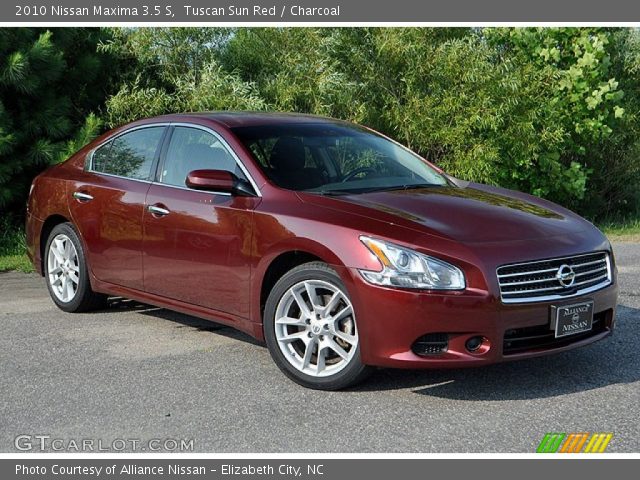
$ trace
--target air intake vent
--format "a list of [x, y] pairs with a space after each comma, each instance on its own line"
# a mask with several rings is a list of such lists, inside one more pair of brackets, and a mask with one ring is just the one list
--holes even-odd
[[444, 333], [433, 333], [424, 335], [415, 341], [412, 347], [412, 351], [416, 354], [421, 356], [438, 355], [446, 352], [448, 348], [448, 334]]
[[531, 351], [558, 348], [586, 339], [599, 334], [607, 330], [613, 316], [613, 310], [607, 310], [594, 315], [592, 327], [590, 331], [580, 333], [559, 338], [555, 338], [554, 331], [550, 329], [549, 324], [536, 326], [510, 329], [506, 331], [504, 336], [503, 351], [503, 355], [509, 355]]

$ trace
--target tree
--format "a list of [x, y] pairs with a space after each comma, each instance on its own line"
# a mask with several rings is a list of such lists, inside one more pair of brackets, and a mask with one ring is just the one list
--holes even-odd
[[460, 178], [517, 189], [555, 201], [593, 217], [640, 210], [640, 126], [638, 114], [640, 106], [640, 37], [636, 30], [597, 28], [312, 28], [172, 29], [112, 29], [113, 40], [103, 45], [104, 50], [117, 53], [128, 67], [122, 70], [119, 92], [106, 100], [104, 120], [111, 127], [142, 117], [171, 112], [232, 109], [290, 111], [326, 115], [362, 123], [384, 132]]
[[626, 94], [638, 90], [638, 33], [628, 29], [581, 28], [522, 28], [488, 29], [357, 28], [351, 29], [242, 29], [230, 39], [223, 57], [224, 65], [247, 81], [252, 81], [271, 108], [323, 114], [357, 121], [385, 132], [461, 178], [527, 191], [593, 215], [638, 206], [637, 188], [630, 188], [623, 171], [638, 181], [637, 111], [638, 93]]
[[111, 60], [108, 55], [96, 53], [96, 48], [99, 42], [105, 39], [104, 33], [97, 29], [71, 28], [48, 30], [33, 28], [0, 29], [0, 208], [7, 211], [14, 208], [20, 212], [31, 180], [43, 168], [60, 160], [69, 150], [77, 147], [79, 143], [87, 141], [98, 132], [99, 124], [95, 116], [86, 117], [89, 112], [99, 107], [107, 94], [111, 79]]
[[101, 44], [100, 50], [128, 59], [135, 63], [138, 82], [145, 87], [159, 81], [169, 86], [178, 79], [191, 81], [197, 86], [207, 66], [218, 58], [223, 47], [233, 30], [226, 28], [170, 27], [153, 27], [151, 28], [111, 28], [107, 30], [111, 38]]
[[222, 68], [219, 62], [225, 45], [232, 33], [231, 29], [217, 28], [143, 28], [139, 29], [111, 29], [112, 39], [101, 46], [102, 50], [116, 55], [134, 65], [135, 76], [122, 81], [119, 90], [106, 101], [106, 113], [104, 117], [108, 126], [114, 127], [140, 118], [175, 112], [231, 109], [244, 110], [263, 110], [266, 104], [256, 91], [252, 82], [245, 82], [235, 73]]

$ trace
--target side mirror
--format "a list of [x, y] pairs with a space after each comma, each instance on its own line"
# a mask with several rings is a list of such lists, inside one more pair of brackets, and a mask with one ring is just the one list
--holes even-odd
[[187, 176], [185, 183], [188, 187], [193, 189], [207, 191], [221, 192], [245, 196], [255, 196], [253, 189], [247, 182], [239, 178], [231, 172], [224, 170], [203, 170], [192, 170]]

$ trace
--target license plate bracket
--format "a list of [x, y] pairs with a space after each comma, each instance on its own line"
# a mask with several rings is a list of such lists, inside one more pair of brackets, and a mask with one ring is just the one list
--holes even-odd
[[555, 338], [559, 338], [586, 332], [591, 330], [593, 326], [593, 314], [594, 304], [593, 300], [590, 300], [568, 305], [556, 305], [551, 308], [551, 326], [555, 333]]

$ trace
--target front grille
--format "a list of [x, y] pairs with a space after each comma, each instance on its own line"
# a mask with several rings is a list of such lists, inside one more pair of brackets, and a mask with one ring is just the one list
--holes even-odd
[[444, 333], [430, 333], [432, 334], [423, 335], [415, 341], [412, 347], [412, 351], [416, 354], [421, 356], [436, 355], [441, 354], [446, 352], [448, 348], [448, 334]]
[[555, 338], [555, 333], [550, 327], [549, 323], [537, 326], [511, 329], [505, 332], [503, 346], [503, 355], [509, 355], [543, 349], [551, 349], [569, 345], [578, 341], [586, 339], [604, 332], [608, 328], [606, 323], [610, 322], [611, 310], [607, 310], [594, 315], [592, 329], [586, 332], [558, 338]]
[[[595, 252], [595, 253], [507, 265], [498, 267], [497, 272], [502, 301], [506, 303], [522, 303], [560, 299], [592, 292], [611, 284], [611, 269], [609, 255], [605, 252]], [[570, 274], [571, 271], [574, 275], [572, 284], [565, 278], [564, 285], [559, 277], [560, 273]]]

